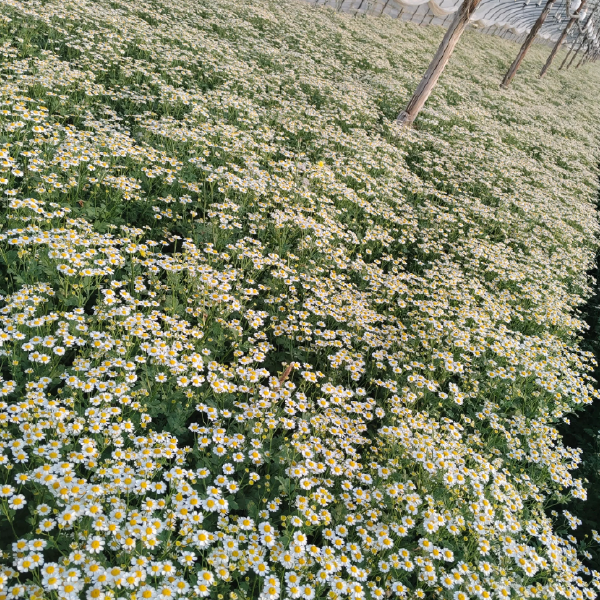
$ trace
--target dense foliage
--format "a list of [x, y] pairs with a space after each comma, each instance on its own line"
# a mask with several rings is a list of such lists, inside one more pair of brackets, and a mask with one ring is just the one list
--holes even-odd
[[564, 445], [556, 427], [593, 400], [591, 353], [580, 344], [585, 327], [578, 310], [591, 292], [588, 274], [597, 249], [596, 187], [600, 78], [593, 68], [533, 79], [546, 48], [534, 48], [511, 91], [500, 91], [496, 83], [517, 49], [505, 41], [468, 32], [414, 131], [398, 131], [392, 123], [443, 33], [387, 20], [357, 19], [283, 0], [43, 1], [1, 0], [0, 181], [4, 199], [0, 237], [1, 291], [0, 518], [4, 567], [0, 571], [1, 598], [350, 598], [594, 598], [599, 576], [582, 563], [593, 544], [592, 536], [578, 540], [570, 532], [579, 522], [563, 505], [587, 494], [577, 475], [579, 451]]
[[[600, 498], [600, 403], [595, 402], [565, 421], [557, 428], [566, 445], [581, 448], [581, 460], [577, 473], [584, 483], [589, 499], [572, 498], [567, 505], [567, 509], [583, 522], [574, 533], [577, 538], [584, 540], [600, 528], [600, 516], [598, 512], [598, 498]], [[582, 347], [592, 352], [597, 363], [592, 374], [596, 382], [600, 381], [600, 324], [600, 255], [597, 255], [595, 264], [590, 272], [595, 284], [593, 292], [582, 309], [582, 315], [586, 320], [588, 327], [582, 342]], [[596, 551], [584, 562], [598, 572], [600, 569], [600, 552]]]

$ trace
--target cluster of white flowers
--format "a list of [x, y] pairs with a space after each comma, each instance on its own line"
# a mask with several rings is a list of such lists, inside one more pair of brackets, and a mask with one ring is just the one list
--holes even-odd
[[569, 533], [581, 523], [568, 510], [553, 519], [547, 507], [587, 493], [574, 474], [580, 451], [564, 447], [555, 425], [598, 395], [590, 377], [592, 357], [577, 345], [583, 326], [576, 310], [590, 291], [586, 272], [595, 255], [597, 226], [593, 203], [598, 138], [585, 127], [585, 119], [597, 119], [600, 78], [590, 70], [549, 76], [542, 87], [518, 81], [509, 93], [491, 88], [515, 48], [503, 41], [468, 33], [415, 132], [394, 129], [395, 117], [442, 31], [347, 17], [293, 2], [66, 0], [35, 2], [0, 0], [0, 179], [4, 216], [0, 237], [0, 599], [305, 598], [372, 600], [388, 598], [594, 598], [600, 577], [581, 561], [588, 548]]

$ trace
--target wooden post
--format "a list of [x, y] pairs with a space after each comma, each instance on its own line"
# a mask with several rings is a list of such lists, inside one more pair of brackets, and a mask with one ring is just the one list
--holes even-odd
[[585, 7], [586, 0], [582, 0], [581, 4], [573, 14], [575, 15], [570, 19], [565, 28], [562, 34], [558, 40], [553, 48], [551, 53], [541, 71], [539, 77], [542, 78], [552, 63], [557, 52], [560, 46], [565, 39], [574, 23], [578, 20], [580, 11]]
[[586, 41], [585, 36], [584, 37], [584, 38], [576, 51], [573, 55], [573, 56], [567, 66], [567, 71], [583, 47]]
[[575, 68], [578, 69], [582, 64], [586, 58], [591, 48], [591, 43], [588, 43], [588, 44], [587, 48], [582, 57], [580, 61]]
[[573, 42], [567, 54], [564, 59], [559, 68], [559, 70], [562, 70], [571, 54], [572, 53], [576, 43], [578, 39], [578, 36]]
[[556, 0], [548, 0], [544, 9], [536, 21], [526, 38], [516, 58], [506, 74], [501, 84], [501, 87], [506, 88], [509, 86], [517, 71], [522, 61], [533, 42], [538, 32], [542, 26], [552, 7]]
[[405, 109], [399, 113], [396, 122], [401, 125], [406, 126], [411, 125], [430, 95], [453, 52], [455, 46], [468, 23], [471, 16], [479, 4], [481, 0], [463, 0], [463, 1], [444, 37], [426, 72]]
[[[585, 41], [585, 36], [583, 33], [586, 29], [592, 18], [597, 11], [600, 5], [596, 5], [589, 16], [584, 26], [579, 28], [580, 30], [569, 51], [563, 62], [558, 70], [562, 70], [580, 38], [583, 34]], [[577, 51], [577, 53], [584, 43], [583, 40]], [[574, 59], [573, 57], [568, 67]]]

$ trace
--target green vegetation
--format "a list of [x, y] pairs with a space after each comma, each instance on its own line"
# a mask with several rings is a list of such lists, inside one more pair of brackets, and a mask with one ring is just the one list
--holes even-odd
[[0, 180], [3, 217], [0, 235], [0, 396], [0, 526], [4, 567], [0, 568], [0, 599], [289, 598], [593, 598], [600, 576], [590, 568], [599, 534], [576, 536], [578, 521], [568, 503], [585, 497], [578, 450], [564, 444], [559, 429], [597, 396], [582, 310], [592, 291], [589, 275], [598, 249], [596, 205], [600, 77], [594, 65], [535, 78], [548, 48], [533, 48], [510, 91], [499, 91], [498, 81], [517, 50], [510, 42], [467, 32], [414, 130], [398, 130], [392, 122], [426, 67], [443, 31], [386, 20], [354, 18], [284, 0], [22, 2], [3, 0], [0, 21]]

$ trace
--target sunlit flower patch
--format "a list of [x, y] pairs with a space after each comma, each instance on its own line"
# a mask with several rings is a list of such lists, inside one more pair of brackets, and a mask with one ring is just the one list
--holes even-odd
[[[478, 598], [595, 598], [599, 577], [581, 562], [599, 539], [580, 544], [571, 533], [581, 522], [560, 504], [587, 494], [576, 472], [580, 451], [564, 446], [555, 426], [597, 396], [590, 374], [593, 358], [577, 345], [584, 326], [576, 310], [587, 297], [598, 229], [593, 204], [597, 139], [586, 123], [597, 118], [598, 77], [591, 70], [550, 77], [544, 90], [518, 81], [513, 92], [496, 91], [497, 67], [516, 50], [501, 40], [469, 34], [414, 132], [397, 131], [392, 122], [442, 32], [385, 20], [356, 19], [292, 2], [28, 2], [3, 0], [0, 21], [0, 186], [4, 218], [0, 232], [0, 550], [0, 598], [122, 599], [213, 598], [291, 599]], [[552, 102], [561, 94], [569, 113]]]

